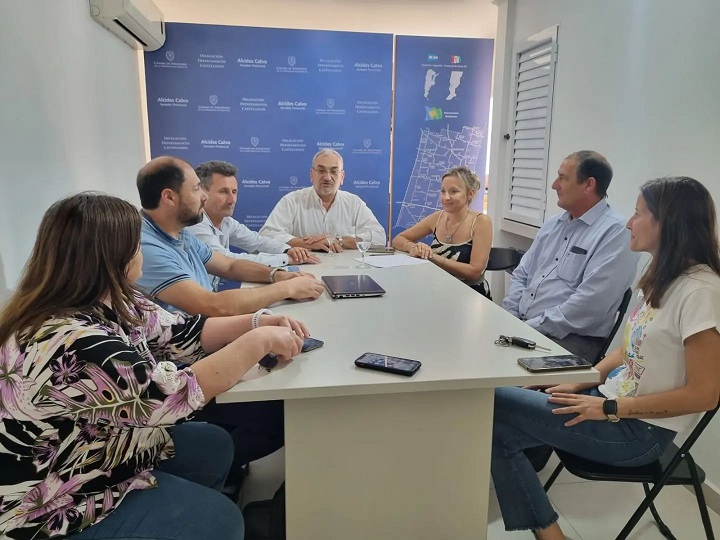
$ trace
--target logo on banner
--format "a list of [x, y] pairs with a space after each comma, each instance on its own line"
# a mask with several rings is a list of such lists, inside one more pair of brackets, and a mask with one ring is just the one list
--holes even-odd
[[425, 110], [426, 110], [425, 119], [427, 121], [441, 120], [443, 117], [443, 110], [438, 107], [427, 107], [426, 105]]
[[368, 138], [364, 138], [362, 142], [362, 147], [357, 147], [352, 149], [352, 153], [358, 155], [378, 155], [382, 154], [382, 149], [378, 148], [372, 148], [372, 139]]
[[455, 55], [451, 55], [451, 64], [460, 64], [461, 62], [462, 61], [460, 56]]
[[207, 112], [230, 112], [230, 106], [224, 105], [218, 105], [219, 101], [219, 97], [215, 94], [211, 94], [208, 98], [210, 105], [198, 105], [198, 111]]
[[299, 180], [297, 176], [289, 176], [289, 184], [278, 185], [278, 191], [283, 193], [287, 193], [295, 191], [297, 189], [297, 185]]
[[287, 65], [280, 65], [276, 66], [276, 72], [281, 73], [293, 73], [297, 74], [301, 73], [306, 74], [308, 73], [308, 68], [298, 64], [298, 60], [295, 55], [291, 55], [287, 57]]
[[259, 143], [259, 138], [257, 137], [251, 137], [250, 140], [250, 142], [253, 147], [257, 147]]
[[439, 61], [439, 55], [431, 53], [428, 53], [427, 60], [430, 61]]
[[164, 54], [164, 58], [158, 55], [158, 59], [154, 60], [152, 64], [154, 68], [162, 68], [185, 69], [189, 68], [187, 62], [175, 62], [175, 52], [172, 50], [167, 50]]
[[336, 102], [334, 98], [327, 98], [324, 104], [325, 107], [320, 106], [315, 109], [315, 113], [318, 115], [345, 115], [347, 111], [343, 108], [336, 108]]

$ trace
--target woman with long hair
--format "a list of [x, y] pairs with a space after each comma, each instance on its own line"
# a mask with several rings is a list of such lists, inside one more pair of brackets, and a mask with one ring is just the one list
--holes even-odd
[[18, 539], [61, 537], [90, 538], [243, 539], [243, 519], [236, 505], [219, 493], [233, 458], [233, 441], [225, 431], [207, 423], [183, 423], [212, 398], [231, 387], [261, 358], [272, 351], [283, 363], [298, 353], [308, 330], [299, 322], [279, 316], [187, 317], [167, 313], [139, 295], [133, 283], [141, 274], [140, 213], [129, 203], [112, 196], [85, 192], [56, 202], [43, 216], [33, 250], [16, 291], [0, 312], [0, 537]]
[[[397, 235], [393, 240], [393, 246], [398, 250], [407, 252], [411, 256], [430, 260], [438, 266], [466, 283], [472, 288], [489, 298], [490, 294], [484, 276], [492, 243], [492, 223], [488, 216], [470, 209], [470, 205], [475, 196], [482, 196], [480, 182], [476, 174], [466, 167], [456, 167], [446, 172], [441, 179], [440, 201], [443, 208], [429, 215], [410, 228]], [[431, 245], [419, 241], [430, 234], [433, 235]]]
[[639, 283], [639, 303], [630, 315], [625, 330], [623, 346], [609, 353], [596, 367], [601, 374], [601, 384], [564, 384], [544, 388], [543, 392], [520, 388], [504, 388], [496, 390], [492, 461], [492, 474], [506, 530], [531, 530], [541, 540], [563, 540], [564, 536], [557, 522], [558, 517], [523, 450], [545, 444], [597, 462], [619, 466], [637, 466], [651, 463], [660, 457], [678, 432], [688, 433], [695, 427], [703, 412], [717, 407], [720, 392], [720, 262], [715, 205], [707, 189], [696, 180], [685, 177], [671, 177], [649, 181], [641, 187], [634, 214], [626, 224], [631, 233], [630, 250], [648, 252], [653, 257]]

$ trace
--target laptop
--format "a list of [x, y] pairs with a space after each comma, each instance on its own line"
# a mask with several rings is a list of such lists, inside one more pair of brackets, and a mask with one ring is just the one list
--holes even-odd
[[372, 278], [367, 275], [337, 275], [335, 276], [320, 276], [323, 281], [331, 296], [336, 299], [341, 298], [357, 298], [381, 296], [387, 292], [375, 282]]

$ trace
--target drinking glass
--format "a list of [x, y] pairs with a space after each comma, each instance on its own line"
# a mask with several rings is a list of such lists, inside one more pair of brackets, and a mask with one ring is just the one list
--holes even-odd
[[[337, 235], [337, 229], [336, 225], [332, 222], [326, 222], [324, 229], [324, 234], [328, 243], [328, 246], [332, 245]], [[334, 256], [337, 254], [332, 251], [328, 251], [328, 256]]]
[[357, 248], [362, 254], [362, 262], [355, 267], [364, 269], [371, 268], [371, 265], [368, 265], [365, 261], [365, 254], [369, 249], [371, 245], [371, 240], [363, 240], [362, 235], [364, 231], [367, 236], [367, 232], [356, 228], [355, 231], [355, 239]]

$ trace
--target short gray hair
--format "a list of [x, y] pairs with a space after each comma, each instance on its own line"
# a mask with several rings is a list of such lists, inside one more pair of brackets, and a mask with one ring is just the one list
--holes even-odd
[[237, 177], [237, 171], [236, 167], [228, 162], [216, 160], [217, 161], [208, 161], [203, 163], [196, 167], [195, 171], [203, 187], [207, 189], [212, 185], [212, 174], [218, 174], [224, 177]]
[[340, 169], [343, 169], [344, 163], [343, 158], [340, 153], [335, 150], [331, 148], [323, 148], [316, 153], [313, 157], [312, 161], [313, 167], [317, 158], [324, 155], [331, 155], [336, 157], [340, 159]]

